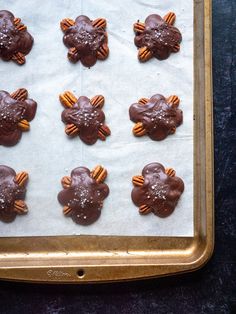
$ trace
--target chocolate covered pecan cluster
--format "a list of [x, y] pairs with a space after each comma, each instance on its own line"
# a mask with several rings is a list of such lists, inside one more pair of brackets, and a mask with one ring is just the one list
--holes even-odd
[[105, 31], [106, 25], [106, 20], [102, 18], [99, 18], [92, 21], [87, 16], [81, 15], [74, 20], [67, 18], [61, 21], [61, 28], [64, 33], [63, 41], [65, 45], [69, 48], [68, 57], [70, 61], [75, 63], [80, 60], [83, 65], [87, 67], [91, 67], [95, 64], [97, 60], [104, 60], [108, 57], [109, 49], [107, 44], [108, 40], [107, 32]]
[[182, 124], [183, 119], [183, 115], [182, 110], [178, 109], [179, 104], [180, 100], [177, 96], [173, 95], [167, 98], [159, 94], [156, 94], [149, 99], [145, 98], [141, 98], [138, 102], [130, 106], [129, 113], [131, 120], [136, 123], [133, 129], [133, 134], [138, 137], [140, 137], [147, 134], [152, 140], [159, 141], [165, 139], [168, 135], [176, 133], [176, 128]]
[[0, 13], [0, 57], [5, 61], [13, 60], [20, 65], [25, 64], [25, 57], [30, 51], [32, 47], [33, 43], [33, 37], [29, 34], [25, 25], [21, 23], [21, 18], [15, 18], [11, 12], [5, 10], [1, 10]]
[[167, 59], [171, 53], [177, 53], [180, 49], [180, 44], [182, 40], [182, 36], [179, 30], [175, 27], [173, 25], [176, 19], [176, 13], [170, 12], [163, 18], [156, 14], [149, 15], [146, 19], [144, 23], [138, 21], [134, 25], [134, 31], [136, 35], [134, 40], [135, 44], [139, 49], [138, 53], [138, 57], [141, 62], [145, 62], [154, 57], [160, 60]]
[[159, 163], [152, 163], [144, 167], [141, 175], [134, 176], [132, 180], [134, 187], [132, 193], [132, 199], [135, 205], [139, 207], [139, 213], [142, 215], [146, 215], [152, 212], [156, 215], [162, 218], [169, 216], [174, 210], [178, 202], [180, 197], [184, 190], [184, 185], [183, 180], [176, 176], [174, 169], [170, 168], [164, 168], [164, 166]]
[[78, 224], [85, 225], [89, 225], [93, 223], [100, 217], [104, 199], [108, 196], [109, 192], [109, 188], [104, 182], [107, 176], [107, 170], [101, 166], [96, 166], [91, 172], [88, 168], [82, 167], [75, 168], [71, 173], [70, 178], [69, 176], [63, 177], [61, 181], [64, 189], [58, 194], [58, 198], [59, 202], [63, 205], [63, 212], [65, 216], [73, 218], [71, 219]]
[[1, 165], [0, 168], [0, 220], [7, 223], [11, 222], [15, 219], [17, 215], [22, 215], [27, 213], [28, 209], [26, 203], [24, 202], [26, 193], [26, 189], [25, 187], [28, 180], [28, 174], [25, 172], [21, 172], [17, 174], [12, 168], [5, 166]]
[[16, 144], [20, 140], [22, 133], [29, 130], [30, 126], [29, 121], [33, 120], [36, 112], [37, 107], [37, 103], [33, 100], [28, 98], [28, 93], [26, 89], [21, 88], [11, 94], [5, 91], [0, 91], [0, 145], [8, 146], [12, 146]]
[[60, 101], [66, 109], [62, 113], [62, 120], [66, 125], [65, 131], [68, 136], [73, 137], [78, 135], [82, 141], [89, 145], [94, 144], [98, 138], [103, 141], [105, 141], [107, 136], [109, 136], [111, 132], [108, 126], [104, 124], [105, 119], [105, 115], [102, 109], [105, 101], [104, 97], [101, 95], [94, 96], [91, 100], [83, 95], [77, 99], [71, 92], [67, 91], [59, 96]]

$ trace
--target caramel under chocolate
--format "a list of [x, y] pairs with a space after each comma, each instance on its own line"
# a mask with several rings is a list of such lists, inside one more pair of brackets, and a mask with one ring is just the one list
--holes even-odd
[[[144, 46], [146, 49], [146, 51], [139, 50], [139, 59], [144, 62], [149, 60], [153, 56], [160, 60], [163, 60], [168, 58], [172, 52], [179, 52], [179, 45], [182, 40], [182, 36], [180, 32], [177, 28], [172, 25], [175, 19], [168, 19], [168, 14], [164, 19], [160, 16], [156, 14], [152, 14], [147, 17], [144, 25], [141, 22], [142, 28], [133, 26], [136, 34], [134, 42], [137, 47], [142, 49]], [[139, 25], [140, 23], [135, 23]]]
[[[135, 205], [139, 207], [140, 214], [147, 214], [151, 212], [158, 216], [162, 218], [169, 216], [174, 210], [177, 205], [179, 199], [184, 190], [184, 185], [183, 180], [175, 176], [175, 171], [172, 169], [166, 169], [159, 163], [154, 162], [145, 166], [142, 172], [142, 176], [137, 176], [133, 178], [133, 183], [135, 186], [132, 191], [132, 199]], [[142, 178], [142, 181], [139, 179]]]
[[[95, 96], [90, 102], [90, 99], [84, 96], [79, 97], [77, 101], [73, 99], [72, 103], [69, 104], [68, 99], [68, 91], [60, 96], [60, 99], [62, 103], [66, 108], [62, 113], [61, 117], [63, 122], [67, 125], [66, 130], [66, 134], [70, 136], [74, 136], [78, 135], [82, 141], [89, 145], [94, 144], [98, 138], [105, 141], [106, 137], [110, 135], [110, 130], [104, 123], [105, 119], [105, 115], [102, 109], [104, 98], [103, 96]], [[69, 95], [72, 96], [71, 92]], [[96, 102], [97, 98], [99, 100]]]
[[1, 10], [0, 13], [0, 57], [5, 61], [12, 60], [21, 65], [25, 63], [25, 57], [30, 51], [32, 47], [33, 43], [33, 38], [27, 31], [26, 26], [22, 24], [20, 18], [14, 18], [14, 15], [10, 12], [5, 10]]
[[[88, 169], [84, 167], [79, 167], [74, 169], [71, 173], [71, 177], [64, 177], [62, 180], [62, 184], [64, 188], [58, 195], [58, 200], [64, 207], [63, 211], [65, 216], [71, 217], [74, 222], [78, 224], [85, 225], [89, 225], [93, 223], [100, 217], [104, 199], [108, 196], [109, 192], [108, 186], [103, 182], [106, 176], [106, 172], [103, 167], [99, 166], [95, 168], [96, 172], [95, 174]], [[99, 175], [105, 173], [101, 176]]]
[[77, 17], [75, 21], [70, 19], [66, 19], [61, 22], [61, 27], [65, 34], [63, 38], [63, 42], [69, 49], [68, 57], [70, 61], [75, 63], [80, 60], [83, 65], [87, 67], [91, 67], [96, 63], [97, 59], [103, 60], [107, 58], [109, 51], [107, 44], [107, 34], [105, 30], [106, 25], [106, 21], [103, 19], [99, 19], [92, 21], [86, 16], [81, 15]]
[[141, 136], [147, 133], [151, 139], [157, 141], [163, 140], [170, 134], [175, 133], [176, 128], [182, 124], [183, 120], [183, 115], [182, 110], [178, 109], [178, 104], [172, 103], [171, 97], [168, 99], [161, 95], [157, 94], [148, 99], [143, 102], [141, 101], [130, 106], [129, 111], [130, 119], [137, 124], [140, 123], [141, 127], [142, 125], [141, 132], [142, 130], [146, 131], [137, 135], [134, 128], [134, 135]]
[[12, 146], [16, 144], [20, 139], [23, 131], [29, 130], [29, 122], [34, 118], [36, 111], [37, 107], [37, 103], [33, 100], [28, 98], [28, 93], [26, 89], [22, 88], [11, 94], [5, 91], [0, 91], [0, 145], [8, 146]]
[[28, 179], [28, 173], [22, 172], [17, 175], [15, 171], [11, 168], [6, 166], [0, 165], [0, 219], [4, 222], [12, 222], [16, 218], [17, 214], [21, 215], [27, 213], [27, 207], [24, 201], [26, 193], [26, 189], [25, 186]]

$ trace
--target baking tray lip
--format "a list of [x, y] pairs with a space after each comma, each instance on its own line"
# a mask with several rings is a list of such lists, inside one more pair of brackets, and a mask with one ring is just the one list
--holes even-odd
[[[89, 268], [86, 264], [85, 268], [83, 265], [66, 267], [65, 266], [57, 267], [33, 267], [29, 268], [25, 267], [17, 268], [8, 268], [0, 269], [1, 279], [8, 281], [15, 281], [28, 283], [49, 284], [88, 284], [108, 283], [130, 281], [148, 279], [153, 279], [159, 277], [166, 277], [172, 275], [178, 275], [195, 271], [205, 266], [212, 256], [214, 249], [214, 238], [213, 240], [204, 243], [200, 252], [195, 246], [195, 250], [201, 254], [195, 255], [194, 249], [192, 253], [194, 257], [193, 261], [184, 265], [175, 265], [175, 269], [172, 264], [160, 265], [136, 265], [132, 267], [132, 265], [122, 265], [108, 266], [104, 265], [100, 266], [93, 266]], [[93, 273], [101, 272], [103, 274], [102, 278], [90, 280], [81, 280], [84, 279], [77, 276], [79, 270], [84, 268]], [[123, 275], [116, 278], [112, 276], [109, 278], [110, 272], [116, 272], [116, 268], [123, 271]], [[131, 268], [135, 269], [135, 274], [133, 273], [130, 277], [130, 270]], [[77, 274], [71, 278], [71, 273]], [[11, 271], [14, 270], [14, 273]]]
[[[171, 239], [168, 237], [152, 237], [157, 239], [157, 244], [163, 244], [156, 250], [160, 253], [152, 259], [148, 249], [141, 251], [146, 260], [146, 263], [138, 261], [135, 263], [124, 255], [124, 264], [118, 263], [111, 264], [105, 263], [107, 256], [101, 264], [102, 258], [98, 259], [98, 264], [89, 263], [85, 264], [75, 256], [74, 260], [70, 258], [71, 264], [65, 263], [59, 254], [55, 254], [54, 259], [58, 259], [58, 263], [50, 265], [51, 256], [48, 251], [45, 255], [46, 265], [42, 264], [34, 241], [44, 241], [52, 252], [58, 247], [59, 251], [61, 250], [60, 242], [67, 237], [46, 237], [20, 238], [8, 238], [7, 241], [10, 247], [3, 243], [4, 239], [0, 239], [0, 245], [4, 251], [0, 255], [0, 278], [7, 280], [29, 281], [33, 282], [52, 283], [84, 283], [107, 282], [142, 279], [193, 271], [203, 267], [212, 256], [214, 245], [213, 180], [213, 123], [212, 102], [211, 41], [211, 0], [199, 1], [195, 1], [195, 6], [203, 7], [204, 13], [204, 42], [205, 100], [204, 127], [206, 135], [205, 144], [205, 180], [206, 206], [204, 210], [206, 215], [205, 229], [201, 233], [197, 227], [193, 238], [180, 237]], [[14, 241], [16, 246], [20, 243], [25, 243], [31, 240], [31, 248], [35, 250], [34, 254], [25, 248], [21, 253], [14, 253], [10, 252], [11, 246]], [[76, 273], [80, 268], [85, 269], [87, 276], [79, 278]], [[175, 239], [182, 239], [182, 250], [177, 246], [172, 246]], [[118, 249], [112, 248], [110, 255], [117, 258]], [[169, 257], [163, 258], [162, 251], [169, 252]], [[28, 263], [33, 256], [33, 266]], [[103, 244], [99, 242], [100, 249], [103, 251]], [[135, 253], [132, 258], [137, 255], [139, 251], [134, 249]], [[124, 249], [123, 251], [130, 255], [129, 251]], [[182, 251], [178, 259], [178, 251]], [[55, 242], [51, 241], [52, 239], [56, 238]], [[169, 246], [169, 250], [164, 249]], [[79, 236], [80, 239], [85, 236]]]

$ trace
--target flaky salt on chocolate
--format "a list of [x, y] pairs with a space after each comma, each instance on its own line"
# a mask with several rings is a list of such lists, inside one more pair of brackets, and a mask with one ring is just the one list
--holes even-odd
[[28, 180], [28, 174], [25, 172], [21, 172], [17, 174], [12, 168], [2, 165], [0, 165], [0, 220], [7, 223], [11, 222], [15, 219], [17, 215], [22, 215], [27, 213], [28, 209], [26, 203], [24, 202], [26, 193], [26, 184]]
[[134, 176], [132, 180], [134, 187], [131, 196], [133, 201], [135, 205], [139, 207], [139, 213], [142, 215], [146, 215], [152, 212], [157, 216], [164, 218], [171, 215], [177, 205], [178, 201], [184, 190], [184, 184], [181, 178], [176, 177], [176, 173], [174, 169], [170, 168], [164, 168], [164, 166], [157, 162], [146, 165], [144, 168], [141, 175]]
[[136, 103], [130, 106], [129, 110], [130, 120], [136, 123], [133, 129], [133, 134], [138, 137], [142, 136], [147, 135], [153, 140], [157, 141], [164, 140], [167, 136], [176, 132], [176, 128], [182, 124], [183, 120], [183, 115], [182, 110], [178, 109], [180, 101], [179, 96], [173, 95], [167, 98], [159, 94], [156, 94], [149, 99], [147, 98], [142, 98]]
[[156, 14], [149, 15], [146, 19], [144, 23], [138, 21], [134, 25], [134, 31], [136, 35], [134, 41], [135, 45], [139, 48], [138, 57], [141, 62], [145, 62], [154, 57], [160, 60], [167, 59], [171, 53], [177, 53], [180, 49], [180, 44], [182, 40], [182, 36], [179, 30], [172, 25], [175, 23], [176, 17], [175, 13], [170, 12], [163, 18]]
[[82, 141], [89, 145], [93, 144], [99, 139], [105, 141], [107, 136], [111, 135], [111, 132], [108, 126], [104, 124], [105, 119], [105, 115], [102, 108], [106, 99], [101, 95], [94, 96], [91, 100], [83, 95], [77, 99], [69, 90], [58, 96], [62, 104], [66, 109], [62, 113], [62, 120], [66, 125], [65, 131], [68, 136], [72, 137], [79, 136]]
[[65, 34], [63, 38], [64, 45], [69, 48], [68, 57], [69, 60], [74, 63], [78, 62], [80, 60], [83, 65], [87, 67], [91, 67], [95, 64], [97, 60], [104, 60], [109, 56], [108, 39], [107, 32], [105, 31], [106, 27], [106, 20], [103, 18], [98, 18], [94, 20], [90, 20], [87, 16], [81, 15], [76, 18], [75, 21], [69, 18], [62, 20], [60, 24], [62, 30]]
[[29, 131], [30, 127], [29, 121], [32, 121], [35, 116], [37, 108], [37, 103], [33, 100], [28, 98], [28, 92], [25, 88], [21, 88], [10, 94], [5, 91], [0, 91], [0, 145], [8, 146], [12, 146], [16, 144], [20, 139], [23, 132]]
[[71, 218], [75, 223], [83, 225], [89, 225], [93, 223], [100, 217], [104, 199], [108, 196], [109, 192], [109, 188], [104, 182], [107, 176], [107, 170], [101, 166], [96, 166], [91, 172], [88, 168], [82, 167], [75, 168], [71, 173], [71, 177], [67, 176], [62, 178], [61, 182], [64, 189], [58, 194], [58, 200], [60, 204], [64, 206], [63, 211], [64, 215]]
[[15, 18], [11, 12], [5, 10], [1, 10], [0, 13], [0, 57], [5, 61], [13, 60], [15, 62], [20, 65], [24, 64], [26, 60], [25, 56], [30, 52], [33, 45], [33, 37], [29, 34], [25, 25], [21, 23], [21, 18]]

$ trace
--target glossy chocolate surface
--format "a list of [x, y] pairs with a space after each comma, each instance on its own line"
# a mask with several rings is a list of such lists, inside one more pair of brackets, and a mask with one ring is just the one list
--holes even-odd
[[15, 219], [17, 214], [14, 210], [14, 202], [17, 200], [24, 200], [25, 198], [26, 192], [26, 188], [23, 186], [19, 186], [14, 180], [16, 175], [15, 171], [11, 168], [6, 166], [0, 165], [0, 219], [4, 222], [11, 222]]
[[14, 23], [14, 15], [10, 12], [5, 10], [1, 10], [0, 13], [0, 56], [3, 60], [7, 61], [12, 59], [13, 55], [19, 52], [25, 55], [29, 53], [32, 47], [33, 43], [33, 37], [25, 30], [21, 30], [21, 31], [17, 29]]
[[103, 200], [108, 196], [109, 192], [108, 186], [104, 183], [97, 183], [95, 179], [91, 177], [91, 173], [90, 170], [84, 167], [79, 167], [72, 170], [71, 175], [72, 183], [70, 187], [63, 190], [58, 194], [58, 199], [60, 203], [64, 206], [69, 206], [72, 210], [69, 216], [78, 224], [85, 225], [89, 225], [93, 223], [100, 217], [103, 204]]
[[21, 120], [26, 119], [24, 120], [30, 121], [34, 118], [36, 111], [37, 107], [37, 103], [31, 99], [22, 100], [17, 100], [11, 97], [9, 93], [5, 91], [0, 91], [0, 145], [8, 146], [12, 146], [16, 144], [20, 139], [23, 131], [19, 128], [18, 124]]
[[65, 32], [63, 39], [64, 44], [69, 48], [75, 48], [78, 52], [71, 61], [76, 62], [80, 60], [83, 65], [87, 67], [91, 67], [96, 63], [97, 59], [97, 52], [100, 47], [107, 42], [107, 36], [104, 30], [105, 29], [93, 27], [92, 22], [87, 16], [82, 15], [77, 17], [75, 21], [75, 25], [71, 26]]
[[132, 199], [135, 205], [139, 207], [143, 205], [148, 205], [151, 209], [154, 214], [158, 216], [163, 218], [169, 216], [174, 210], [177, 204], [180, 197], [184, 190], [184, 185], [183, 180], [175, 176], [173, 177], [168, 176], [165, 172], [165, 168], [159, 163], [151, 163], [144, 167], [142, 174], [144, 178], [144, 182], [143, 186], [139, 187], [135, 186], [132, 191]]
[[149, 136], [152, 140], [159, 141], [165, 139], [169, 134], [173, 134], [176, 127], [180, 126], [183, 121], [183, 115], [182, 110], [176, 108], [167, 102], [166, 98], [162, 95], [156, 94], [150, 98], [147, 104], [140, 104], [136, 103], [132, 105], [129, 110], [130, 120], [136, 123], [142, 122]]
[[166, 59], [170, 56], [171, 52], [174, 52], [174, 47], [182, 41], [182, 36], [179, 30], [175, 27], [165, 22], [160, 16], [156, 14], [152, 14], [147, 17], [145, 21], [145, 30], [141, 33], [137, 33], [134, 40], [135, 44], [138, 48], [144, 47], [144, 46], [148, 48], [153, 54], [157, 59], [162, 60]]
[[85, 96], [81, 96], [77, 101], [71, 108], [65, 109], [62, 113], [62, 121], [66, 124], [74, 124], [79, 130], [79, 136], [82, 141], [89, 145], [93, 144], [97, 141], [99, 129], [103, 124], [105, 120], [105, 116], [103, 110], [92, 105], [89, 99]]

